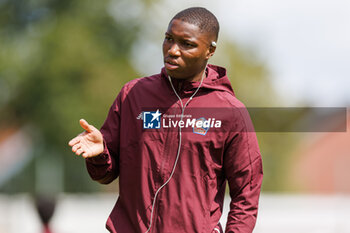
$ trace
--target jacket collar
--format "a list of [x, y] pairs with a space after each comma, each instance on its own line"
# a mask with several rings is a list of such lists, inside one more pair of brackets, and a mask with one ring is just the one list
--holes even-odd
[[[224, 91], [228, 92], [234, 95], [234, 91], [233, 90], [230, 82], [226, 74], [226, 69], [223, 67], [218, 66], [210, 64], [208, 64], [206, 70], [206, 76], [203, 81], [202, 86], [201, 88]], [[185, 93], [189, 92], [193, 92], [199, 85], [201, 81], [196, 81], [192, 82], [184, 80], [176, 79], [172, 78], [172, 81], [175, 88], [180, 91], [184, 91]], [[161, 77], [165, 79], [168, 83], [168, 76], [166, 72], [165, 67], [164, 66], [161, 70]]]

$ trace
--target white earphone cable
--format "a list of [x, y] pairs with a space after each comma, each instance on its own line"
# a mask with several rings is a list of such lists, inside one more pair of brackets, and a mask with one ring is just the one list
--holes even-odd
[[[174, 163], [172, 171], [168, 179], [163, 185], [159, 187], [155, 194], [152, 206], [151, 215], [149, 223], [149, 226], [146, 232], [144, 233], [148, 233], [150, 230], [152, 226], [152, 225], [154, 210], [155, 205], [158, 194], [162, 188], [166, 186], [168, 184], [172, 177], [175, 171], [175, 169], [177, 165], [180, 153], [182, 140], [182, 134], [181, 127], [179, 127], [179, 143], [177, 151], [177, 155]], [[181, 117], [180, 119], [182, 122], [183, 118], [185, 109], [188, 104], [196, 94], [199, 90], [202, 84], [205, 74], [205, 69], [203, 74], [199, 85], [195, 92], [194, 92], [184, 105], [183, 104], [182, 100], [176, 91], [169, 75], [168, 76], [169, 81], [173, 90], [173, 91], [179, 100], [181, 107], [182, 112], [181, 113]]]

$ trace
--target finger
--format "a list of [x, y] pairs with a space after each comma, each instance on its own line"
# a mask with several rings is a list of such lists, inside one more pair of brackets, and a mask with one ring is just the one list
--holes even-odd
[[80, 119], [79, 124], [80, 122], [81, 127], [87, 131], [87, 132], [91, 132], [95, 129], [94, 128], [91, 124], [90, 126], [87, 121], [83, 119]]
[[83, 153], [84, 151], [80, 148], [75, 152], [77, 156], [78, 155], [79, 155]]
[[87, 158], [89, 157], [89, 153], [88, 152], [84, 152], [82, 155], [82, 157]]
[[73, 146], [78, 143], [80, 142], [80, 135], [70, 140], [68, 144], [69, 146]]
[[77, 144], [76, 144], [72, 147], [72, 151], [75, 152], [79, 149], [81, 148], [81, 144], [79, 143]]

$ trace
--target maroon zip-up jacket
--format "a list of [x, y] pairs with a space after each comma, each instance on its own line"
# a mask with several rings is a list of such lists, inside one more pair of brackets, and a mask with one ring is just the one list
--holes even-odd
[[[263, 174], [261, 157], [255, 133], [247, 110], [234, 94], [224, 68], [208, 64], [206, 71], [206, 76], [198, 91], [185, 108], [183, 122], [179, 124], [181, 112], [181, 103], [172, 88], [164, 67], [159, 74], [130, 81], [122, 89], [111, 107], [106, 120], [101, 129], [104, 138], [105, 150], [101, 155], [86, 159], [87, 168], [92, 179], [107, 185], [119, 176], [119, 197], [105, 225], [109, 231], [115, 233], [145, 233], [152, 223], [149, 232], [166, 233], [209, 233], [222, 231], [219, 221], [222, 213], [226, 182], [228, 182], [231, 199], [226, 228], [225, 232], [246, 233], [252, 232], [256, 222], [259, 196]], [[172, 84], [184, 104], [201, 83], [176, 80], [172, 79]], [[159, 192], [155, 201], [154, 198], [157, 191], [167, 180], [168, 182]], [[179, 126], [182, 130], [180, 150], [178, 155], [180, 139]], [[196, 123], [202, 120], [202, 124]]]

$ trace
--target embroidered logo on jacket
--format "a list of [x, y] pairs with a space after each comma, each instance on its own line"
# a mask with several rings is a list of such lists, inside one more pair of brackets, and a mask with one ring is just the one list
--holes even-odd
[[209, 125], [204, 117], [200, 117], [202, 118], [197, 119], [196, 124], [193, 125], [193, 133], [199, 134], [205, 136], [208, 131], [210, 127], [209, 126]]

